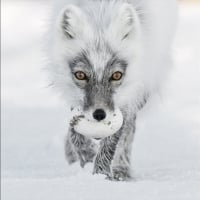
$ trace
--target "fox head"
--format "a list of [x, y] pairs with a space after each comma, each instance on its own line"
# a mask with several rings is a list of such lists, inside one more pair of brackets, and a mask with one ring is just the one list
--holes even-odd
[[54, 61], [54, 84], [65, 94], [65, 98], [70, 99], [70, 103], [72, 107], [81, 107], [81, 110], [88, 114], [87, 116], [88, 120], [100, 122], [107, 120], [112, 121], [113, 114], [117, 109], [122, 111], [125, 106], [131, 102], [131, 95], [134, 91], [130, 87], [138, 77], [137, 70], [133, 73], [134, 65], [136, 65], [140, 57], [140, 23], [138, 15], [133, 6], [128, 3], [114, 4], [109, 4], [105, 6], [102, 3], [98, 6], [83, 8], [73, 5], [69, 5], [61, 11], [57, 20], [54, 41], [53, 57]]

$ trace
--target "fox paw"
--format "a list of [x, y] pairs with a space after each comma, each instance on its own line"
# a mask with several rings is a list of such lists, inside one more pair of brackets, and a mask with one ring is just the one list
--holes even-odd
[[93, 174], [102, 174], [108, 176], [110, 173], [110, 168], [108, 167], [104, 167], [99, 165], [95, 165], [93, 170]]
[[114, 168], [113, 166], [111, 175], [110, 175], [106, 178], [113, 181], [130, 181], [132, 178], [129, 167], [119, 166], [115, 167]]

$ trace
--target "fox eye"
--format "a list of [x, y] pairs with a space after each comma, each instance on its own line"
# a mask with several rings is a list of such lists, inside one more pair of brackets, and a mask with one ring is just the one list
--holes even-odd
[[118, 72], [113, 73], [111, 77], [111, 80], [116, 81], [122, 80], [121, 79], [123, 75], [121, 72], [117, 71]]
[[81, 71], [78, 71], [74, 74], [76, 79], [81, 80], [86, 80], [87, 78], [86, 74], [85, 73]]

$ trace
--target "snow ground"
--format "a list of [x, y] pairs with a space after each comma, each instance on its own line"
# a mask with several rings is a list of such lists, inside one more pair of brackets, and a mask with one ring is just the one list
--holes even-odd
[[7, 1], [2, 3], [2, 123], [2, 139], [1, 143], [2, 167], [2, 200], [39, 200], [43, 199], [70, 200], [109, 200], [113, 199], [120, 200], [132, 199], [141, 200], [200, 200], [200, 194], [200, 63], [200, 5], [180, 5], [180, 20], [175, 45], [175, 57], [176, 65], [169, 82], [165, 89], [161, 98], [155, 97], [141, 113], [138, 118], [138, 124], [133, 151], [133, 158], [134, 180], [130, 182], [112, 182], [105, 180], [103, 175], [91, 175], [92, 165], [88, 165], [83, 171], [78, 165], [68, 166], [64, 160], [63, 139], [66, 132], [66, 118], [67, 112], [63, 104], [55, 94], [45, 87], [46, 83], [42, 70], [43, 57], [40, 48], [40, 38], [44, 30], [44, 20], [47, 13], [47, 9], [43, 2], [36, 1], [32, 2], [18, 1]]

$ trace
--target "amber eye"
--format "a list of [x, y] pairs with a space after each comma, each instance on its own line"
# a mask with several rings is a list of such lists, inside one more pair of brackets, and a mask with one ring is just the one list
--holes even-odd
[[119, 81], [122, 77], [122, 73], [118, 71], [114, 73], [113, 72], [111, 79], [111, 80], [115, 81]]
[[79, 71], [74, 74], [76, 78], [76, 79], [81, 80], [86, 80], [87, 78], [86, 74], [84, 72], [80, 71]]

